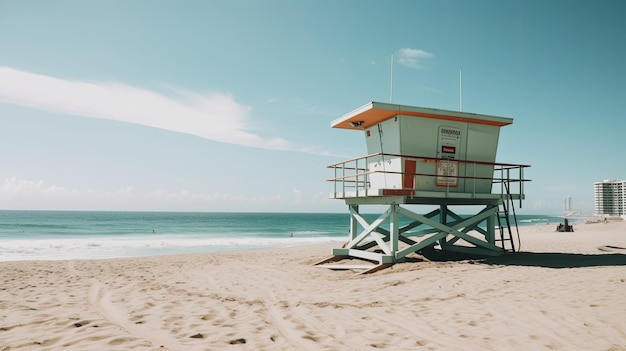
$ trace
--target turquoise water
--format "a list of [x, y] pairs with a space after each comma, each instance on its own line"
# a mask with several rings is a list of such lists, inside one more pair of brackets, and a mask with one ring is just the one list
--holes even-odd
[[[0, 261], [24, 260], [64, 259], [131, 257], [166, 254], [207, 252], [293, 246], [346, 240], [348, 235], [349, 213], [322, 214], [318, 213], [207, 213], [167, 212], [98, 212], [76, 211], [0, 211]], [[518, 219], [519, 226], [560, 223], [563, 218], [539, 215], [520, 215]], [[367, 217], [376, 218], [375, 214]]]

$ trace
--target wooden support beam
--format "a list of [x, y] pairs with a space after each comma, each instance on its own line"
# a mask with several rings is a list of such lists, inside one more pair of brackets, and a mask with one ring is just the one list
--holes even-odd
[[[379, 266], [390, 265], [402, 260], [408, 255], [439, 243], [444, 250], [483, 255], [499, 255], [503, 252], [493, 241], [494, 228], [488, 228], [494, 224], [494, 218], [498, 209], [498, 205], [488, 203], [480, 212], [467, 218], [462, 217], [451, 210], [445, 205], [424, 215], [418, 214], [407, 209], [396, 203], [388, 204], [386, 211], [373, 220], [369, 220], [359, 213], [359, 206], [355, 204], [349, 204], [351, 216], [350, 233], [350, 240], [344, 247], [333, 250], [334, 259], [325, 259], [324, 264], [350, 257], [376, 262], [379, 264], [365, 271], [371, 272], [384, 268]], [[407, 224], [399, 226], [400, 218], [412, 220]], [[348, 265], [340, 269], [358, 269]], [[459, 239], [473, 246], [461, 245]], [[421, 226], [425, 227], [414, 232], [410, 231]], [[398, 246], [400, 242], [407, 245], [402, 248]], [[480, 226], [486, 221], [486, 230]], [[389, 224], [389, 230], [380, 226]], [[468, 232], [478, 232], [477, 236], [472, 235]], [[440, 218], [440, 222], [434, 219], [438, 214]], [[359, 226], [363, 230], [358, 232]]]
[[440, 233], [434, 235], [415, 244], [397, 252], [396, 255], [396, 260], [398, 260], [405, 257], [409, 254], [416, 252], [434, 244], [439, 240], [446, 236], [448, 234], [440, 232]]
[[364, 229], [357, 237], [353, 239], [348, 243], [347, 248], [352, 248], [356, 246], [364, 239], [373, 231], [377, 229], [379, 225], [385, 221], [388, 217], [390, 213], [389, 209], [384, 213], [377, 219], [370, 224], [369, 222], [358, 213], [352, 213], [353, 218], [355, 218], [361, 225]]

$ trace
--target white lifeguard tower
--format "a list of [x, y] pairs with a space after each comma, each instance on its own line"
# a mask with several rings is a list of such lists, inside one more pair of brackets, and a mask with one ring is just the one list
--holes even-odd
[[[375, 102], [371, 102], [331, 122], [331, 127], [356, 130], [364, 134], [368, 155], [330, 165], [334, 172], [332, 198], [345, 200], [351, 214], [349, 241], [341, 248], [334, 249], [332, 257], [319, 263], [323, 264], [348, 258], [358, 258], [379, 263], [367, 270], [373, 271], [403, 260], [408, 255], [428, 248], [484, 255], [499, 255], [516, 250], [511, 228], [511, 217], [517, 229], [513, 201], [519, 201], [519, 207], [524, 197], [524, 184], [523, 169], [530, 166], [495, 163], [500, 128], [514, 121], [509, 118]], [[361, 208], [372, 205], [387, 209], [375, 219], [361, 214]], [[435, 208], [425, 214], [419, 214], [408, 209], [413, 205]], [[473, 214], [455, 214], [450, 206], [462, 206], [464, 211], [479, 207]], [[342, 268], [338, 265], [330, 268]]]

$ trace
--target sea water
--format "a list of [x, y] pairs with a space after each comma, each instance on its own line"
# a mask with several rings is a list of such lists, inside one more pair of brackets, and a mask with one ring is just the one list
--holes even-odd
[[[126, 212], [72, 211], [0, 211], [0, 261], [75, 259], [133, 257], [183, 253], [194, 253], [293, 246], [347, 240], [350, 217], [348, 213], [224, 213], [186, 212]], [[563, 218], [542, 215], [517, 215], [519, 226], [561, 223]], [[365, 215], [373, 220], [378, 215]]]

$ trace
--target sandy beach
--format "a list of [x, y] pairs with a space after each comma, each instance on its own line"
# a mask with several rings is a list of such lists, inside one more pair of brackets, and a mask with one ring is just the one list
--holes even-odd
[[0, 351], [19, 350], [396, 350], [626, 350], [626, 222], [616, 221], [605, 224], [576, 224], [574, 233], [556, 233], [553, 226], [520, 227], [522, 253], [497, 258], [438, 262], [419, 257], [369, 275], [355, 275], [354, 271], [334, 271], [313, 266], [315, 262], [330, 256], [331, 249], [341, 243], [266, 250], [166, 256], [128, 259], [0, 262]]

